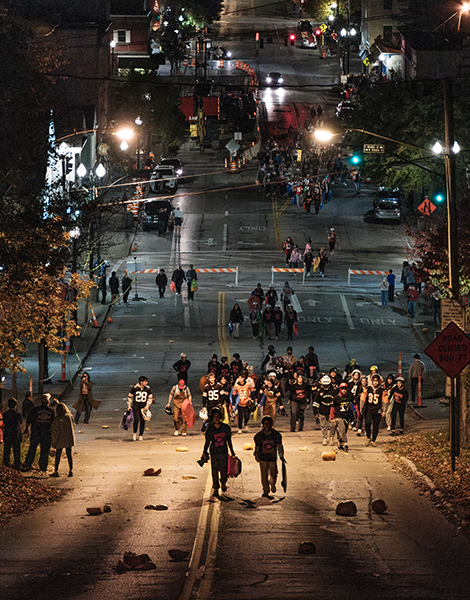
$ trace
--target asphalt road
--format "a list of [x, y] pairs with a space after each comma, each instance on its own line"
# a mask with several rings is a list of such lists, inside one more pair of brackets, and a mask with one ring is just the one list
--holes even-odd
[[[220, 154], [208, 152], [203, 156], [187, 150], [182, 158], [191, 175], [202, 175], [181, 186], [177, 200], [185, 215], [181, 239], [139, 231], [133, 256], [110, 255], [112, 267], [121, 276], [134, 256], [150, 270], [163, 266], [169, 275], [177, 264], [202, 268], [239, 267], [237, 287], [234, 274], [201, 274], [194, 302], [169, 292], [160, 300], [152, 272], [139, 275], [131, 294], [143, 299], [111, 308], [112, 322], [106, 323], [86, 366], [102, 404], [87, 426], [79, 425], [74, 453], [75, 477], [49, 480], [49, 484], [71, 489], [63, 501], [12, 521], [0, 531], [0, 597], [5, 600], [118, 598], [188, 600], [192, 598], [247, 599], [257, 598], [382, 599], [411, 598], [455, 600], [468, 597], [470, 543], [447, 523], [431, 502], [388, 464], [381, 449], [388, 437], [382, 429], [378, 448], [363, 447], [364, 438], [350, 432], [349, 453], [339, 452], [334, 462], [323, 462], [321, 440], [310, 411], [303, 433], [290, 433], [287, 417], [279, 418], [277, 425], [284, 437], [288, 467], [288, 493], [278, 490], [273, 501], [262, 498], [258, 466], [244, 445], [251, 442], [258, 426], [252, 423], [249, 433], [234, 436], [235, 449], [243, 462], [243, 473], [230, 483], [225, 502], [210, 502], [209, 470], [196, 465], [204, 443], [199, 420], [186, 438], [174, 437], [171, 418], [163, 412], [171, 385], [176, 381], [172, 366], [184, 350], [192, 363], [189, 376], [196, 412], [201, 404], [197, 383], [213, 353], [231, 355], [236, 351], [259, 371], [269, 340], [253, 340], [246, 322], [237, 341], [227, 336], [228, 312], [237, 301], [246, 315], [248, 296], [259, 280], [266, 289], [272, 278], [271, 268], [285, 265], [275, 241], [291, 235], [301, 247], [310, 236], [316, 248], [326, 245], [326, 230], [335, 226], [342, 249], [331, 256], [325, 278], [274, 274], [277, 291], [288, 278], [300, 299], [299, 338], [293, 341], [294, 354], [301, 355], [314, 343], [322, 368], [342, 367], [353, 357], [366, 369], [376, 363], [383, 375], [397, 370], [398, 353], [402, 352], [405, 370], [415, 352], [423, 350], [419, 322], [410, 323], [400, 298], [388, 309], [380, 307], [379, 276], [354, 276], [348, 287], [348, 269], [400, 269], [407, 243], [404, 226], [364, 223], [363, 216], [371, 206], [371, 193], [366, 190], [358, 194], [352, 184], [334, 190], [332, 199], [317, 216], [264, 198], [259, 187], [245, 187], [255, 182], [256, 168], [253, 164], [240, 174], [225, 175]], [[128, 391], [141, 373], [146, 375], [157, 399], [143, 442], [131, 442], [131, 434], [118, 428]], [[149, 554], [157, 569], [120, 575], [113, 570], [125, 551]], [[357, 504], [357, 517], [336, 516], [337, 503], [349, 499]], [[381, 496], [389, 506], [384, 515], [371, 513], [370, 501]], [[315, 543], [315, 555], [301, 557], [296, 550], [303, 540]], [[173, 562], [167, 552], [173, 547], [189, 552], [188, 560]], [[110, 505], [112, 512], [93, 517], [86, 514], [86, 507]], [[427, 362], [430, 386], [441, 379], [437, 371]], [[142, 477], [147, 467], [163, 469], [159, 477]], [[282, 354], [287, 344], [285, 331], [274, 346]], [[166, 504], [167, 511], [145, 510], [147, 504]], [[77, 393], [75, 389], [67, 402], [72, 405]]]

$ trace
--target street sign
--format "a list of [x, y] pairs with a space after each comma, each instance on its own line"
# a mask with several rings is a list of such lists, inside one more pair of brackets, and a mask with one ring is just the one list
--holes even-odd
[[363, 147], [363, 152], [366, 153], [384, 153], [385, 148], [384, 145], [380, 144], [364, 144]]
[[470, 339], [462, 329], [452, 322], [423, 350], [450, 378], [456, 378], [470, 361]]
[[424, 201], [417, 207], [419, 211], [423, 214], [427, 216], [431, 215], [436, 209], [437, 207], [430, 201], [428, 197], [425, 197]]
[[225, 146], [225, 147], [230, 153], [232, 155], [236, 154], [236, 153], [240, 147], [240, 145], [233, 139], [232, 138]]
[[451, 321], [458, 325], [461, 329], [466, 330], [465, 319], [465, 309], [457, 300], [449, 298], [443, 298], [440, 300], [441, 314], [441, 329], [445, 328]]
[[97, 152], [102, 156], [106, 156], [108, 154], [109, 150], [109, 145], [105, 143], [100, 143], [97, 148]]

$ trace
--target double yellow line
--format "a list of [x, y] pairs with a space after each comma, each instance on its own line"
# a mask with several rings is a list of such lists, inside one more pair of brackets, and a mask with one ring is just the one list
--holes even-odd
[[219, 341], [221, 352], [221, 356], [227, 356], [229, 364], [231, 361], [231, 357], [229, 348], [228, 343], [227, 331], [228, 327], [226, 317], [225, 315], [226, 311], [226, 294], [223, 292], [219, 292], [218, 297], [218, 333]]
[[280, 229], [279, 218], [291, 203], [291, 199], [289, 197], [283, 204], [279, 210], [278, 205], [277, 197], [273, 196], [272, 199], [273, 225], [275, 241], [275, 246], [277, 251], [281, 251], [283, 247], [281, 234]]

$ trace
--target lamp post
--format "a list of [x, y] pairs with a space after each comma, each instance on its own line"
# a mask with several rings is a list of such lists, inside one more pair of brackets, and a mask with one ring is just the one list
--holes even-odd
[[[455, 142], [454, 132], [452, 80], [447, 78], [444, 82], [445, 142], [445, 154], [444, 152], [447, 205], [448, 235], [448, 259], [449, 285], [452, 298], [458, 303], [460, 297], [459, 276], [458, 235], [458, 222], [455, 173], [455, 156], [459, 150], [459, 145]], [[455, 472], [455, 459], [460, 453], [460, 429], [459, 425], [460, 403], [460, 380], [451, 378], [450, 419], [451, 469]], [[350, 130], [364, 133], [375, 137], [404, 145], [416, 149], [425, 150], [416, 146], [364, 130], [351, 128]], [[318, 140], [324, 142], [328, 141], [334, 134], [326, 130], [318, 130], [313, 133]], [[434, 154], [442, 154], [442, 146], [439, 142], [433, 145]]]
[[142, 120], [140, 116], [137, 116], [135, 120], [135, 124], [137, 125], [137, 151], [136, 164], [137, 170], [140, 170], [140, 140], [141, 142], [140, 128], [142, 125]]
[[354, 28], [350, 28], [348, 24], [348, 28], [342, 28], [340, 32], [340, 36], [345, 39], [345, 51], [343, 51], [343, 55], [342, 74], [347, 76], [349, 75], [350, 61], [350, 47], [351, 37], [355, 36], [357, 32]]

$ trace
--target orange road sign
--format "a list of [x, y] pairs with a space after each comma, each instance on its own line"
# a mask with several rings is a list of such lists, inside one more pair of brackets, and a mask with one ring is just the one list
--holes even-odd
[[431, 215], [436, 209], [437, 207], [430, 201], [428, 197], [425, 197], [424, 201], [417, 207], [419, 211], [423, 214], [427, 216]]

